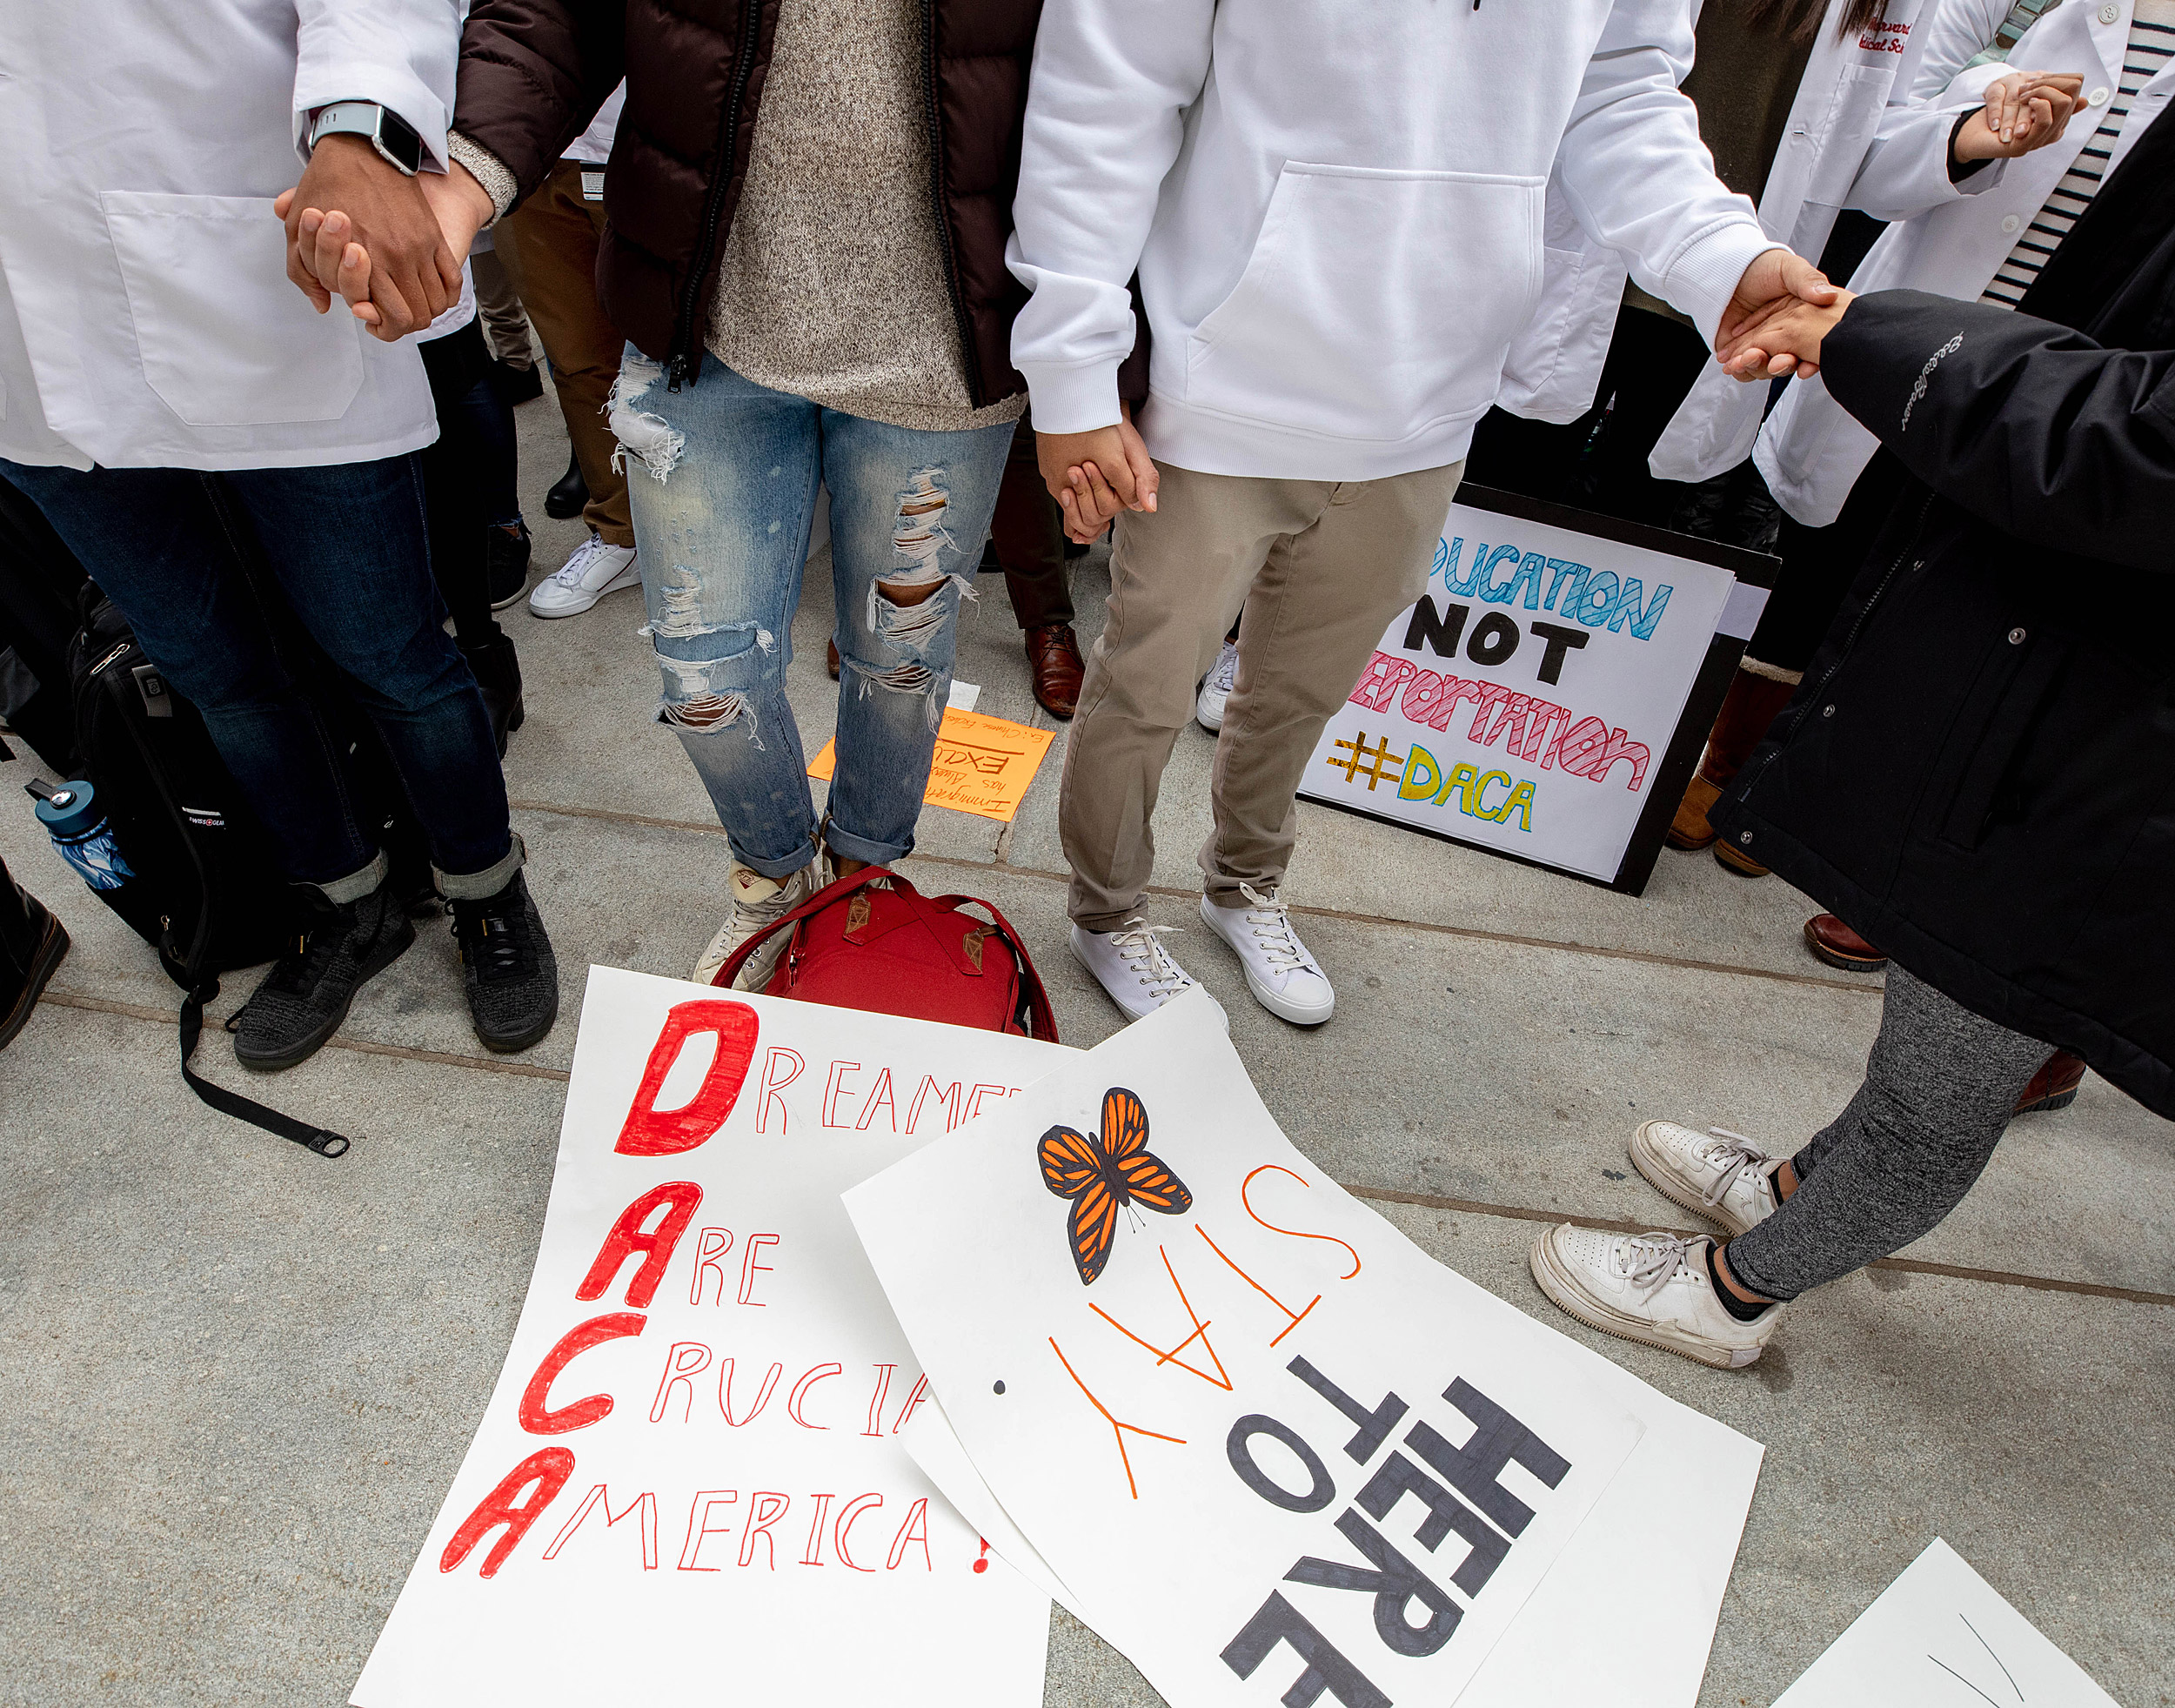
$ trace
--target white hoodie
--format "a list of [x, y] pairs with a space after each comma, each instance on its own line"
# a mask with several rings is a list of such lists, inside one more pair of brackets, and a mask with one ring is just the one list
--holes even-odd
[[1748, 203], [1717, 180], [1676, 77], [1693, 47], [1685, 0], [1048, 0], [1035, 46], [1010, 265], [1034, 294], [1014, 326], [1013, 358], [1029, 382], [1039, 430], [1082, 432], [1118, 419], [1117, 368], [1134, 341], [1127, 284], [1137, 266], [1154, 336], [1150, 401], [1139, 425], [1157, 459], [1205, 473], [1344, 480], [1379, 478], [1458, 461], [1496, 393], [1509, 345], [1532, 317], [1543, 283], [1544, 191], [1553, 171], [1576, 219], [1595, 240], [1623, 252], [1640, 285], [1687, 312], [1710, 338], [1744, 270], [1771, 243]]

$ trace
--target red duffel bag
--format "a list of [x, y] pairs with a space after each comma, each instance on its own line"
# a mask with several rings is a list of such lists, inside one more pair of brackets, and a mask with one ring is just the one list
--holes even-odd
[[[961, 894], [925, 898], [907, 879], [887, 867], [870, 867], [832, 884], [744, 943], [714, 975], [713, 985], [729, 988], [745, 962], [777, 932], [793, 935], [764, 994], [849, 1008], [1024, 1035], [1054, 1044], [1060, 1038], [1044, 988], [1018, 934], [994, 906]], [[961, 910], [967, 906], [987, 910], [987, 922]]]

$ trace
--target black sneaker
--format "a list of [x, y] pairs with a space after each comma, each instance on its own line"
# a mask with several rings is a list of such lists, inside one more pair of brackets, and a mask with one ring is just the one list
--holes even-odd
[[477, 1036], [487, 1049], [502, 1054], [524, 1050], [544, 1039], [557, 1018], [559, 997], [555, 957], [541, 919], [519, 871], [503, 890], [488, 898], [452, 901], [453, 928], [464, 968], [465, 987]]
[[305, 888], [306, 911], [295, 945], [281, 956], [233, 1021], [236, 1058], [244, 1067], [261, 1072], [292, 1068], [316, 1052], [340, 1028], [361, 985], [397, 960], [415, 941], [415, 929], [385, 884], [378, 890], [353, 903], [333, 905], [313, 888]]
[[518, 518], [511, 526], [492, 525], [487, 529], [487, 586], [492, 610], [503, 610], [518, 602], [525, 592], [532, 547], [531, 536], [525, 521]]
[[12, 1042], [26, 1024], [48, 981], [70, 947], [70, 937], [57, 919], [30, 894], [13, 884], [0, 864], [0, 1048]]

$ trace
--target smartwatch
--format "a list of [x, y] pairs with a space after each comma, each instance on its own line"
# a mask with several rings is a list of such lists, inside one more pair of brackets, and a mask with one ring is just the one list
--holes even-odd
[[375, 102], [349, 99], [321, 108], [310, 129], [308, 142], [312, 151], [322, 138], [330, 134], [351, 134], [366, 137], [378, 154], [405, 176], [415, 177], [422, 164], [422, 147], [418, 132], [398, 114]]

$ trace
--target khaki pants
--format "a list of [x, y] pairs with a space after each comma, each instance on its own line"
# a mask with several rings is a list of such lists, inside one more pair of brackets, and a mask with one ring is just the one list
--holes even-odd
[[496, 228], [495, 247], [544, 344], [573, 450], [591, 496], [583, 519], [609, 544], [626, 548], [635, 545], [625, 473], [612, 466], [617, 443], [606, 423], [606, 403], [620, 367], [626, 341], [606, 317], [597, 299], [595, 278], [598, 251], [606, 217], [603, 203], [583, 200], [580, 164], [561, 159], [544, 184]]
[[1214, 830], [1198, 855], [1210, 899], [1221, 907], [1242, 906], [1241, 882], [1265, 893], [1281, 886], [1296, 836], [1295, 792], [1326, 722], [1350, 693], [1392, 617], [1424, 591], [1436, 542], [1462, 473], [1462, 463], [1373, 481], [1333, 482], [1222, 477], [1162, 466], [1158, 512], [1121, 514], [1117, 526], [1107, 628], [1093, 649], [1066, 760], [1061, 807], [1061, 834], [1074, 874], [1068, 907], [1074, 921], [1092, 931], [1116, 930], [1134, 914], [1153, 869], [1152, 819], [1162, 771], [1234, 615], [1242, 614], [1237, 678], [1217, 745], [1213, 779]]
[[472, 252], [470, 265], [479, 314], [484, 323], [493, 358], [524, 373], [533, 368], [535, 358], [527, 316], [508, 272], [499, 258], [494, 249]]

